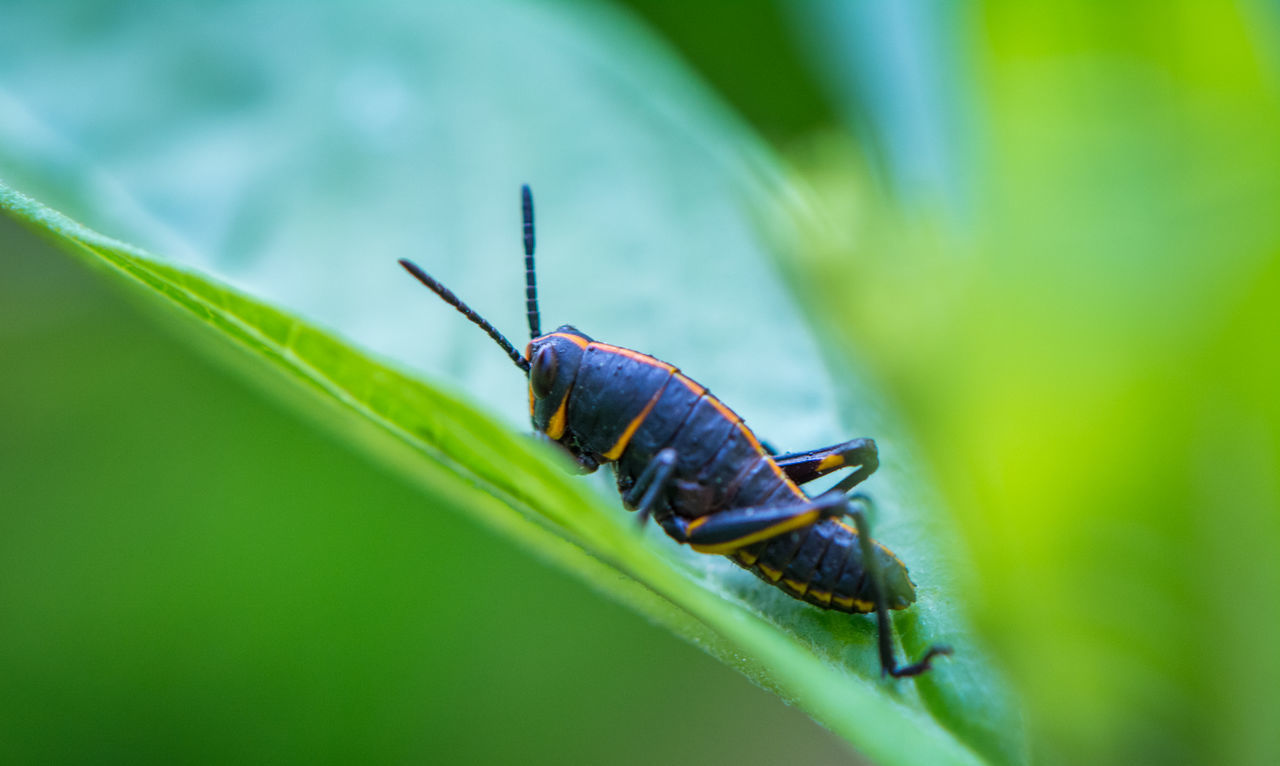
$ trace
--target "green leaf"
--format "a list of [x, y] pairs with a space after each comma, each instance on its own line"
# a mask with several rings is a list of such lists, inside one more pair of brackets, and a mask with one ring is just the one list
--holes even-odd
[[[834, 387], [800, 314], [778, 285], [770, 260], [784, 257], [774, 216], [793, 195], [775, 160], [653, 41], [623, 18], [594, 8], [549, 9], [495, 2], [443, 10], [384, 3], [376, 14], [329, 8], [323, 15], [272, 3], [245, 9], [161, 4], [124, 11], [108, 25], [95, 25], [73, 10], [15, 10], [0, 33], [8, 91], [0, 92], [0, 172], [14, 184], [131, 244], [107, 238], [6, 187], [0, 208], [53, 236], [83, 259], [176, 311], [197, 346], [217, 352], [395, 468], [556, 564], [687, 638], [798, 706], [881, 763], [972, 763], [1020, 760], [1019, 727], [1000, 682], [967, 632], [957, 559], [937, 541], [949, 537], [926, 479], [912, 468], [909, 439], [873, 392], [846, 369]], [[907, 561], [920, 587], [921, 602], [896, 620], [905, 650], [913, 657], [934, 641], [953, 644], [958, 655], [916, 682], [879, 679], [872, 620], [818, 611], [764, 585], [721, 558], [692, 555], [653, 530], [639, 535], [604, 482], [569, 476], [557, 457], [526, 437], [524, 380], [485, 338], [398, 271], [395, 258], [413, 256], [502, 329], [522, 326], [517, 187], [531, 181], [539, 200], [540, 279], [546, 326], [570, 320], [591, 334], [667, 358], [713, 389], [777, 446], [794, 450], [866, 433], [881, 441], [886, 463], [870, 487], [880, 504], [877, 535]]]

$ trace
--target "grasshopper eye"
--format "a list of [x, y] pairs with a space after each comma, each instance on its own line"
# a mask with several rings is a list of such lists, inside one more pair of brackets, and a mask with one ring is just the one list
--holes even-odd
[[558, 359], [554, 349], [550, 346], [544, 346], [535, 354], [532, 364], [529, 377], [531, 389], [535, 397], [540, 399], [548, 396], [551, 392], [556, 380], [558, 363]]

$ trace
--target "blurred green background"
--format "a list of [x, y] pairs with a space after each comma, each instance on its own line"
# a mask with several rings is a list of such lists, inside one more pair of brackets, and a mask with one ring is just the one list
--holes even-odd
[[[963, 605], [1018, 690], [1038, 763], [1280, 763], [1280, 739], [1272, 722], [1280, 701], [1280, 480], [1280, 8], [1269, 2], [1084, 4], [770, 3], [635, 2], [626, 4], [711, 87], [691, 92], [644, 47], [634, 65], [654, 91], [729, 106], [788, 163], [793, 193], [778, 264], [830, 354], [875, 380], [910, 429], [953, 514], [968, 572]], [[0, 758], [6, 761], [305, 760], [609, 762], [836, 761], [855, 757], [835, 738], [717, 664], [453, 513], [424, 510], [423, 497], [205, 360], [31, 233], [1, 223], [0, 377]], [[136, 129], [165, 104], [144, 90], [129, 104], [78, 91], [75, 66], [121, 67], [164, 47], [189, 45], [180, 14], [102, 60], [98, 45], [129, 25], [110, 8], [11, 4], [28, 27], [11, 27], [0, 55], [0, 178], [106, 216], [125, 215], [135, 201], [93, 173], [100, 145], [125, 146], [126, 167], [221, 190], [217, 163], [151, 168], [152, 144], [111, 134]], [[584, 166], [557, 166], [555, 157], [535, 172], [602, 198], [596, 225], [644, 236]], [[162, 200], [154, 218], [235, 253], [238, 239], [183, 198]], [[214, 118], [254, 96], [251, 77], [222, 79], [186, 73]], [[584, 38], [529, 35], [528, 49], [586, 47], [602, 4], [551, 4]], [[263, 24], [248, 4], [220, 18], [220, 39], [277, 34], [287, 60], [289, 30]], [[466, 199], [466, 166], [417, 183]], [[444, 357], [459, 383], [488, 376], [455, 350]], [[229, 188], [225, 208], [241, 218], [261, 187]], [[407, 139], [370, 126], [370, 158]], [[677, 285], [661, 314], [684, 313], [690, 287]], [[493, 120], [484, 92], [457, 103]], [[392, 101], [374, 77], [349, 87]], [[534, 69], [572, 84], [572, 70]], [[158, 225], [149, 244], [176, 242]], [[493, 146], [509, 165], [520, 148]], [[410, 47], [419, 29], [385, 45]], [[452, 35], [465, 62], [468, 36]], [[211, 55], [234, 62], [234, 44]], [[345, 300], [368, 300], [347, 283]]]

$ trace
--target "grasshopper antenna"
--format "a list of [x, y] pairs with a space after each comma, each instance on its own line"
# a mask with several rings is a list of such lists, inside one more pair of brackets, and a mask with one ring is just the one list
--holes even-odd
[[522, 188], [523, 242], [525, 258], [526, 280], [526, 294], [527, 314], [531, 340], [540, 336], [540, 314], [538, 304], [534, 258], [535, 242], [532, 193], [529, 185], [525, 184]]
[[401, 258], [398, 263], [419, 281], [460, 312], [469, 320], [485, 331], [507, 354], [520, 369], [528, 375], [530, 369], [530, 363], [495, 327], [460, 300], [457, 296], [411, 261]]

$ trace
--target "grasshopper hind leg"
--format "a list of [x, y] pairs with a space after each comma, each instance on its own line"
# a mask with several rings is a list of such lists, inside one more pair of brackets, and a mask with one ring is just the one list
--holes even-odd
[[931, 645], [917, 662], [899, 666], [893, 652], [892, 639], [892, 625], [886, 604], [884, 577], [874, 552], [869, 523], [866, 512], [870, 504], [869, 499], [862, 495], [855, 495], [848, 498], [848, 505], [845, 513], [854, 523], [865, 569], [872, 582], [877, 622], [877, 635], [882, 675], [887, 674], [897, 678], [916, 676], [930, 669], [932, 659], [937, 656], [952, 654], [952, 649], [945, 645]]

